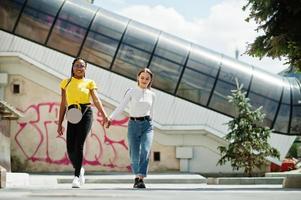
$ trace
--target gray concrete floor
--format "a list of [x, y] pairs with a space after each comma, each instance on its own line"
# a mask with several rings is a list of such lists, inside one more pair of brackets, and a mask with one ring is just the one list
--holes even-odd
[[[10, 174], [8, 177], [8, 184], [6, 188], [0, 190], [0, 199], [11, 200], [9, 199], [19, 200], [64, 199], [80, 199], [84, 200], [93, 199], [105, 200], [120, 199], [125, 200], [130, 199], [136, 200], [140, 199], [163, 200], [195, 200], [251, 200], [266, 200], [270, 199], [277, 200], [301, 200], [301, 189], [284, 189], [280, 184], [266, 185], [209, 185], [205, 183], [186, 183], [184, 184], [180, 182], [171, 184], [165, 183], [148, 183], [146, 189], [132, 189], [132, 183], [108, 183], [100, 184], [88, 183], [77, 189], [71, 189], [71, 183], [58, 183], [58, 178], [67, 178], [72, 179], [72, 176], [47, 174], [43, 175], [25, 174]], [[196, 175], [181, 174], [181, 178], [196, 178]], [[92, 177], [87, 174], [86, 178], [89, 179], [97, 177], [99, 179], [104, 178], [104, 175], [94, 176]], [[112, 179], [120, 179], [120, 175], [110, 175]], [[172, 179], [175, 175], [171, 174], [169, 178]], [[165, 175], [163, 178], [167, 179], [169, 175]], [[129, 175], [124, 175], [128, 178], [132, 177]], [[160, 175], [156, 175], [156, 178], [160, 178]], [[150, 179], [155, 177], [148, 176]]]

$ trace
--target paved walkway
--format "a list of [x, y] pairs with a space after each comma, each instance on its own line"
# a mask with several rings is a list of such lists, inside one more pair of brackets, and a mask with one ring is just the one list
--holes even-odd
[[0, 199], [7, 200], [13, 199], [15, 200], [66, 199], [79, 199], [83, 200], [88, 199], [108, 200], [117, 199], [127, 200], [128, 199], [135, 200], [139, 199], [164, 200], [172, 199], [173, 200], [199, 200], [203, 199], [210, 200], [264, 200], [268, 199], [283, 200], [299, 200], [301, 196], [301, 189], [286, 189], [280, 184], [223, 185], [210, 185], [205, 182], [206, 178], [196, 174], [150, 174], [146, 180], [147, 189], [132, 189], [133, 179], [132, 175], [124, 174], [112, 174], [86, 175], [87, 183], [78, 189], [71, 189], [72, 175], [46, 174], [7, 173], [7, 187], [4, 189], [0, 189]]

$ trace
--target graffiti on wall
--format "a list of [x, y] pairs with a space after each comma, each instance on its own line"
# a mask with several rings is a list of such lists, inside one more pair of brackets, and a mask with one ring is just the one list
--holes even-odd
[[[14, 140], [16, 148], [22, 152], [26, 160], [33, 162], [39, 161], [51, 164], [62, 165], [67, 165], [71, 164], [66, 151], [66, 133], [62, 136], [58, 136], [57, 131], [57, 127], [59, 112], [59, 102], [44, 102], [41, 103], [30, 105], [24, 110], [19, 109], [19, 111], [23, 113], [25, 117], [18, 120], [17, 123], [17, 127], [14, 134]], [[128, 159], [128, 148], [126, 140], [126, 130], [128, 119], [127, 117], [120, 120], [113, 121], [110, 129], [106, 129], [101, 125], [103, 120], [101, 114], [95, 109], [93, 109], [94, 113], [92, 128], [86, 140], [84, 152], [84, 165], [97, 166], [101, 166], [110, 169], [115, 168], [126, 170], [130, 170], [130, 167]], [[64, 122], [63, 126], [66, 127], [66, 123]]]

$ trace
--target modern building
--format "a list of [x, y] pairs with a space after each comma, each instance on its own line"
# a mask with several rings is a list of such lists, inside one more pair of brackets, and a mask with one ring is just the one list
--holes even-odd
[[[216, 147], [227, 144], [223, 138], [228, 132], [226, 124], [235, 114], [235, 108], [228, 101], [227, 97], [236, 86], [235, 79], [241, 83], [255, 109], [261, 105], [266, 115], [263, 123], [274, 130], [269, 142], [280, 151], [281, 160], [270, 160], [280, 164], [297, 135], [301, 135], [301, 104], [300, 83], [297, 79], [271, 74], [253, 66], [236, 60], [198, 45], [87, 3], [83, 1], [69, 0], [2, 0], [0, 6], [0, 73], [9, 76], [7, 84], [1, 86], [1, 97], [22, 111], [25, 117], [11, 126], [12, 152], [33, 171], [46, 170], [68, 170], [68, 161], [65, 155], [58, 156], [57, 149], [66, 148], [62, 145], [55, 148], [55, 138], [56, 130], [57, 110], [60, 99], [59, 83], [62, 78], [70, 77], [70, 68], [73, 58], [79, 56], [85, 58], [89, 63], [87, 76], [95, 81], [100, 87], [99, 94], [109, 112], [117, 106], [127, 88], [136, 86], [136, 74], [139, 69], [146, 67], [151, 69], [155, 75], [153, 87], [157, 95], [155, 107], [155, 138], [152, 155], [151, 170], [174, 170], [204, 173], [231, 173], [231, 165], [219, 166], [215, 165], [220, 156]], [[126, 133], [126, 116], [124, 116], [111, 131], [98, 127], [92, 130], [92, 135], [99, 131], [101, 136], [97, 137], [99, 153], [87, 156], [85, 165], [96, 171], [99, 164], [102, 170], [126, 170], [129, 165], [126, 153], [119, 155], [123, 151], [127, 152]], [[95, 140], [91, 141], [91, 149], [95, 148]], [[102, 119], [96, 114], [96, 122]], [[36, 142], [27, 138], [38, 138]], [[111, 147], [106, 151], [106, 144]], [[67, 165], [63, 169], [60, 165]], [[42, 106], [47, 106], [47, 110]]]

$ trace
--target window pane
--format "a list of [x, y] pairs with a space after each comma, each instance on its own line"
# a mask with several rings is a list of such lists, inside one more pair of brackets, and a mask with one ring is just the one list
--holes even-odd
[[209, 50], [199, 46], [194, 45], [191, 49], [189, 57], [186, 68], [184, 69], [184, 73], [177, 92], [177, 95], [202, 105], [206, 105], [214, 83], [219, 67], [221, 60], [221, 56]]
[[301, 106], [293, 106], [292, 114], [291, 125], [290, 134], [296, 134], [300, 135], [301, 133]]
[[213, 108], [213, 109], [226, 114], [230, 116], [235, 116], [237, 115], [237, 111], [233, 104], [228, 102], [228, 100], [227, 96], [231, 95], [231, 90], [236, 89], [236, 86], [228, 83], [224, 81], [218, 80], [213, 94], [211, 100], [209, 104], [209, 107]]
[[274, 74], [269, 74], [265, 72], [258, 69], [256, 69], [255, 71], [254, 69], [254, 74], [252, 84], [250, 89], [253, 93], [272, 99], [278, 101], [280, 101], [280, 97], [281, 95], [282, 89], [285, 84], [282, 79], [282, 77], [273, 75]]
[[252, 71], [252, 67], [245, 64], [240, 63], [236, 60], [234, 60], [230, 58], [225, 58], [222, 60], [222, 64], [220, 73], [218, 78], [231, 84], [236, 85], [236, 79], [238, 80], [239, 84], [243, 84], [243, 87], [247, 90], [250, 83], [250, 82]]
[[85, 7], [90, 4], [83, 4], [80, 6], [72, 2], [66, 1], [62, 9], [56, 22], [48, 42], [48, 46], [59, 50], [71, 55], [77, 56], [80, 47], [89, 25], [96, 11], [89, 7]]
[[142, 51], [138, 49], [128, 45], [122, 44], [119, 49], [118, 54], [113, 67], [112, 70], [116, 72], [120, 73], [126, 76], [135, 80], [136, 80], [137, 74], [139, 70], [147, 66], [148, 62], [149, 62], [150, 54], [144, 51]]
[[44, 43], [47, 37], [50, 28], [58, 11], [60, 7], [63, 2], [63, 0], [51, 0], [53, 1], [46, 0], [42, 0], [38, 1], [34, 0], [28, 0], [28, 1], [24, 10], [21, 17], [16, 30], [16, 33], [32, 40], [36, 41], [40, 43]]
[[152, 53], [155, 44], [159, 34], [159, 31], [134, 21], [132, 21], [128, 26], [122, 42], [135, 47], [141, 50], [143, 50], [149, 53]]
[[170, 93], [174, 93], [184, 63], [187, 57], [188, 51], [191, 45], [187, 42], [172, 36], [166, 34], [162, 34], [159, 39], [154, 55], [149, 68], [152, 70], [155, 75], [153, 85], [158, 88]]
[[279, 112], [273, 128], [275, 131], [283, 133], [287, 133], [288, 131], [288, 126], [290, 115], [290, 106], [286, 104], [281, 104]]
[[25, 1], [26, 0], [1, 0], [0, 7], [0, 28], [11, 32], [13, 29], [20, 12]]
[[119, 16], [109, 12], [105, 10], [100, 9], [93, 23], [86, 39], [85, 43], [81, 52], [81, 56], [85, 58], [90, 62], [105, 68], [109, 68], [110, 66], [117, 47], [127, 24], [128, 23], [128, 19]]
[[291, 93], [290, 88], [291, 88], [289, 83], [287, 79], [283, 79], [284, 84], [283, 87], [282, 103], [281, 103], [279, 111], [273, 128], [276, 131], [282, 133], [288, 133], [289, 121], [290, 115]]
[[189, 59], [187, 65], [189, 67], [196, 70], [201, 73], [209, 75], [213, 77], [215, 77], [217, 74], [221, 60], [221, 55], [219, 55], [210, 51], [210, 50], [197, 46], [194, 45], [191, 50], [190, 53]]
[[252, 72], [252, 68], [249, 66], [227, 57], [222, 59], [221, 64], [221, 68], [217, 83], [215, 88], [211, 99], [208, 106], [218, 111], [234, 117], [237, 115], [237, 109], [233, 104], [228, 102], [227, 96], [232, 95], [231, 90], [237, 89], [237, 85], [236, 80], [238, 80], [239, 84], [243, 84], [243, 91], [247, 90], [249, 85]]
[[260, 95], [259, 95], [256, 93], [250, 92], [249, 95], [250, 102], [254, 110], [260, 107], [261, 106], [263, 107], [261, 111], [265, 114], [265, 118], [263, 123], [262, 125], [266, 126], [271, 127], [273, 121], [277, 110], [278, 105], [278, 101], [275, 101], [264, 96]]
[[301, 94], [300, 87], [296, 80], [294, 79], [290, 79], [291, 88], [292, 92], [292, 99], [293, 97], [292, 101], [293, 105], [300, 105], [301, 103]]
[[290, 106], [291, 102], [291, 87], [288, 80], [286, 79], [282, 79], [284, 80], [283, 91], [282, 103], [287, 104], [289, 104]]
[[209, 76], [203, 74], [198, 71], [190, 69], [191, 68], [186, 67], [178, 89], [176, 95], [202, 105], [207, 105], [207, 102], [213, 86], [215, 80], [213, 77]]
[[159, 32], [146, 26], [140, 24], [136, 22], [133, 22], [129, 24], [121, 45], [115, 60], [112, 70], [119, 73], [124, 74], [124, 75], [133, 79], [136, 79], [137, 73], [140, 69], [148, 66], [149, 60], [153, 51]]
[[262, 112], [266, 114], [263, 124], [265, 126], [271, 127], [273, 121], [276, 113], [278, 104], [280, 100], [282, 89], [284, 87], [285, 83], [280, 76], [276, 76], [272, 74], [269, 74], [259, 69], [255, 69], [254, 72], [253, 80], [251, 86], [249, 95], [250, 101], [250, 102], [255, 110], [256, 109], [261, 106], [263, 106]]
[[293, 98], [292, 101], [293, 105], [292, 110], [291, 127], [290, 132], [292, 134], [301, 134], [301, 100], [300, 87], [295, 78], [290, 78], [289, 81], [291, 85], [292, 97]]
[[157, 88], [161, 89], [169, 93], [174, 93], [176, 86], [182, 67], [182, 66], [164, 59], [159, 58], [155, 56], [154, 58], [153, 56], [152, 62], [150, 68], [154, 74], [154, 77], [153, 86]]
[[157, 56], [161, 56], [159, 57], [165, 58], [173, 62], [183, 65], [186, 59], [188, 52], [190, 44], [187, 42], [183, 40], [169, 35], [164, 33], [163, 32], [160, 36], [157, 47], [156, 46], [155, 55]]

